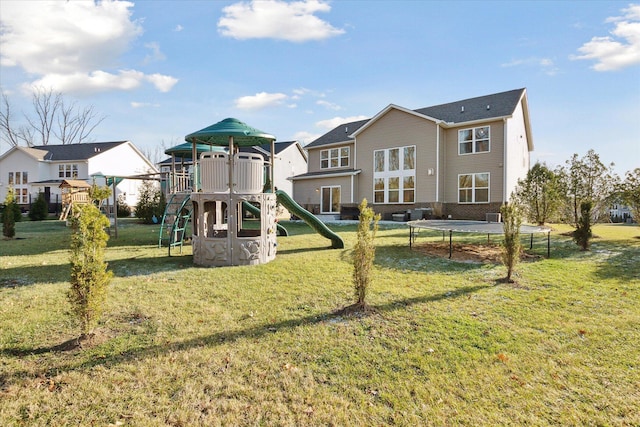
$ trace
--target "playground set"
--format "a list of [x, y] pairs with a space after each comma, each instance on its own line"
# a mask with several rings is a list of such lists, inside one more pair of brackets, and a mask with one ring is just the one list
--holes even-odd
[[[159, 246], [167, 245], [170, 256], [172, 248], [183, 246], [185, 239], [191, 238], [194, 264], [201, 266], [221, 266], [254, 265], [266, 263], [276, 258], [277, 247], [277, 235], [286, 236], [288, 231], [277, 222], [276, 209], [278, 202], [324, 237], [331, 240], [333, 248], [343, 248], [344, 244], [341, 238], [316, 217], [296, 203], [288, 194], [274, 188], [273, 162], [275, 137], [249, 126], [235, 118], [228, 118], [186, 136], [186, 143], [164, 151], [172, 156], [171, 168], [163, 187], [168, 200], [160, 227]], [[239, 147], [267, 144], [271, 145], [270, 159], [266, 161], [261, 154], [240, 152]], [[194, 159], [190, 168], [185, 166], [185, 158]], [[191, 224], [191, 236], [188, 231]]]

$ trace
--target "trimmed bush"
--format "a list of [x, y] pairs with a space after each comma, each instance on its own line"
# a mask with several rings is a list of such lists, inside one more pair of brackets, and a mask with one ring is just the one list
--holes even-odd
[[40, 192], [35, 202], [31, 205], [29, 213], [29, 218], [33, 221], [40, 221], [46, 219], [48, 216], [48, 205], [45, 199], [44, 193]]

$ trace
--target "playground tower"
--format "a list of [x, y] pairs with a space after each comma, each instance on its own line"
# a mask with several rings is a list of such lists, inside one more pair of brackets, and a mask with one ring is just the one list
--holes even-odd
[[[269, 262], [275, 258], [277, 249], [276, 198], [273, 188], [265, 189], [265, 169], [273, 173], [273, 166], [265, 168], [265, 159], [259, 154], [239, 152], [237, 147], [260, 145], [271, 142], [271, 159], [273, 159], [275, 137], [250, 127], [236, 119], [229, 118], [187, 136], [185, 140], [193, 144], [193, 159], [198, 159], [194, 171], [194, 187], [190, 197], [193, 208], [192, 219], [193, 264], [205, 266], [255, 265]], [[205, 144], [228, 147], [228, 152], [214, 151], [201, 153], [199, 158], [195, 147], [199, 144]], [[273, 184], [273, 175], [269, 180]]]

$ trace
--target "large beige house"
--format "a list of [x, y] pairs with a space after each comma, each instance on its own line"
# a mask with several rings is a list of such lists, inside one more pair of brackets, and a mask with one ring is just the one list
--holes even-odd
[[308, 153], [308, 172], [294, 177], [293, 197], [300, 204], [315, 213], [333, 215], [350, 213], [365, 197], [374, 210], [389, 220], [394, 213], [413, 212], [412, 218], [426, 216], [484, 220], [487, 213], [499, 212], [500, 206], [508, 200], [519, 179], [525, 177], [530, 165], [530, 156], [533, 146], [526, 89], [523, 88], [414, 110], [395, 105], [389, 105], [370, 119], [342, 124], [306, 146]]

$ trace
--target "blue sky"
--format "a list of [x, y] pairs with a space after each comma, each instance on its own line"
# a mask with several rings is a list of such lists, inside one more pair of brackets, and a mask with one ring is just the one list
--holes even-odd
[[[91, 106], [106, 119], [92, 133], [96, 142], [128, 139], [147, 152], [182, 143], [185, 135], [230, 116], [277, 136], [278, 141], [299, 140], [306, 144], [342, 122], [371, 117], [391, 103], [413, 109], [524, 87], [528, 92], [535, 149], [531, 159], [555, 166], [592, 148], [620, 174], [640, 166], [640, 3], [609, 1], [481, 1], [243, 1], [42, 2], [0, 0], [0, 85], [15, 111], [29, 111], [31, 87], [51, 87], [82, 106]], [[7, 142], [1, 142], [0, 153], [10, 148]]]

